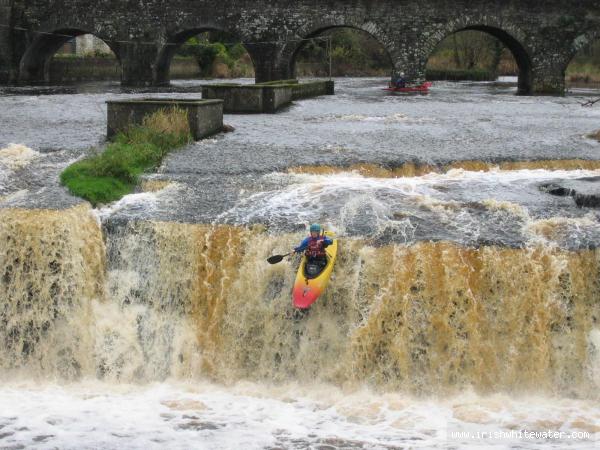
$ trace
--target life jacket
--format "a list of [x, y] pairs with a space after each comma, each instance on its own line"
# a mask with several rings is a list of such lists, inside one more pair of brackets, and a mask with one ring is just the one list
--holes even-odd
[[306, 256], [314, 258], [326, 257], [324, 242], [324, 237], [322, 236], [315, 238], [311, 236], [309, 239], [308, 245], [306, 251]]

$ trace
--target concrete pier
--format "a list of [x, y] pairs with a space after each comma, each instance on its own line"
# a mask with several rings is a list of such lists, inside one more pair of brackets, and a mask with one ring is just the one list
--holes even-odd
[[324, 95], [334, 95], [335, 91], [334, 82], [333, 80], [328, 80], [326, 81], [315, 81], [303, 83], [297, 83], [292, 86], [292, 98], [293, 100], [309, 98]]
[[136, 99], [134, 100], [125, 100], [107, 101], [107, 138], [111, 138], [121, 131], [125, 131], [129, 126], [142, 124], [144, 117], [160, 110], [172, 108], [180, 108], [187, 112], [191, 133], [194, 139], [198, 140], [221, 131], [223, 127], [223, 101], [218, 99], [212, 100], [176, 99]]
[[223, 108], [225, 113], [273, 113], [292, 102], [292, 89], [290, 86], [268, 85], [248, 85], [226, 84], [219, 84], [217, 85], [206, 85], [202, 87], [202, 95], [203, 99], [221, 99], [223, 102]]
[[222, 99], [224, 103], [224, 113], [273, 113], [290, 104], [292, 100], [303, 99], [323, 95], [334, 95], [334, 81], [320, 81], [301, 83], [296, 80], [283, 80], [273, 82], [245, 85], [230, 83], [207, 85], [202, 86], [202, 98], [207, 99]]

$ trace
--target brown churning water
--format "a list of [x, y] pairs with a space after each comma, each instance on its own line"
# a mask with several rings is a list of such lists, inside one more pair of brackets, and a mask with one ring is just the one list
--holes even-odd
[[295, 244], [301, 234], [270, 234], [261, 228], [154, 222], [129, 222], [114, 231], [102, 227], [88, 207], [80, 206], [65, 210], [0, 209], [0, 268], [0, 323], [0, 375], [6, 379], [25, 374], [38, 378], [78, 379], [88, 377], [119, 381], [208, 378], [226, 383], [244, 379], [272, 382], [311, 380], [339, 385], [364, 384], [379, 389], [421, 394], [449, 394], [471, 387], [480, 393], [526, 391], [578, 397], [597, 397], [600, 379], [600, 250], [571, 250], [539, 244], [517, 249], [494, 246], [467, 247], [449, 242], [375, 245], [364, 239], [345, 239], [340, 248], [335, 274], [325, 294], [306, 316], [300, 317], [291, 307], [291, 291], [296, 267], [289, 261], [271, 267], [264, 259]]

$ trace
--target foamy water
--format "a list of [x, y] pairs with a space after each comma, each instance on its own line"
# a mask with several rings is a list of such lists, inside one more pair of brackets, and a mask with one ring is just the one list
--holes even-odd
[[395, 114], [383, 115], [348, 114], [336, 115], [332, 115], [320, 117], [311, 117], [303, 119], [306, 122], [372, 122], [377, 123], [392, 124], [396, 123], [413, 124], [430, 123], [435, 122], [435, 118], [431, 117], [426, 117], [412, 116], [401, 113], [393, 113]]
[[0, 150], [0, 166], [13, 170], [21, 169], [33, 161], [41, 156], [41, 154], [24, 145], [18, 144], [10, 144], [9, 146]]
[[0, 201], [5, 200], [3, 193], [8, 190], [8, 180], [10, 174], [25, 167], [41, 156], [39, 153], [24, 145], [18, 144], [10, 144], [6, 147], [0, 149]]
[[[0, 444], [7, 448], [111, 449], [116, 448], [145, 449], [186, 449], [343, 448], [347, 449], [428, 448], [519, 448], [527, 449], [556, 448], [592, 449], [600, 445], [600, 406], [589, 401], [528, 397], [518, 398], [502, 395], [480, 396], [470, 392], [447, 399], [415, 399], [398, 394], [379, 394], [365, 389], [353, 390], [324, 385], [290, 385], [272, 386], [250, 383], [240, 383], [226, 388], [208, 383], [166, 383], [143, 386], [84, 382], [72, 385], [7, 384], [0, 389]], [[554, 433], [547, 437], [542, 433]]]
[[[556, 242], [571, 246], [582, 244], [596, 236], [600, 237], [600, 223], [595, 212], [567, 208], [575, 202], [569, 198], [560, 198], [541, 193], [539, 186], [545, 182], [600, 176], [600, 170], [555, 170], [539, 169], [471, 171], [460, 169], [452, 169], [444, 173], [431, 173], [420, 176], [389, 178], [372, 177], [353, 172], [343, 172], [323, 175], [307, 173], [272, 173], [262, 177], [259, 191], [242, 192], [236, 205], [217, 219], [238, 224], [265, 222], [274, 226], [307, 223], [318, 220], [340, 234], [375, 237], [392, 232], [407, 243], [424, 237], [422, 233], [436, 233], [441, 239], [451, 235], [464, 242], [472, 242], [478, 239], [504, 239], [508, 242]], [[541, 226], [558, 228], [554, 236], [539, 232]], [[512, 231], [505, 237], [497, 233], [503, 227]]]

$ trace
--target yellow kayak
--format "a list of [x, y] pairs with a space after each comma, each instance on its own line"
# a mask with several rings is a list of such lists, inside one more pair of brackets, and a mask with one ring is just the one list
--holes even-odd
[[[326, 231], [324, 235], [329, 237], [333, 240], [333, 244], [325, 248], [327, 256], [327, 262], [324, 268], [318, 267], [307, 267], [308, 258], [304, 255], [302, 258], [293, 289], [293, 300], [295, 308], [307, 309], [315, 302], [324, 291], [329, 281], [335, 263], [337, 252], [337, 239], [335, 239], [335, 233]], [[310, 275], [316, 272], [315, 276]]]

